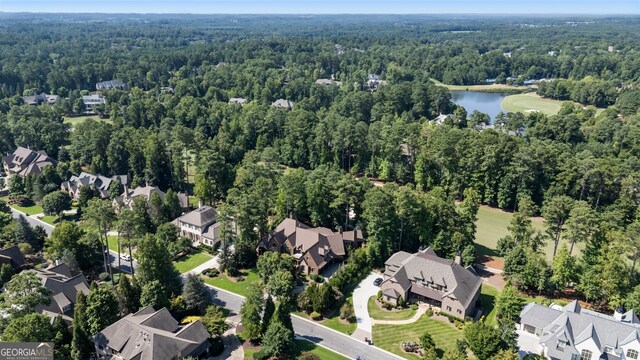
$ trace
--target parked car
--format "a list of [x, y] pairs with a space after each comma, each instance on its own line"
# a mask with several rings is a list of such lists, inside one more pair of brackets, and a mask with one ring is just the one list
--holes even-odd
[[130, 261], [131, 259], [131, 258], [128, 254], [124, 253], [121, 253], [120, 256], [120, 258], [126, 261]]
[[381, 282], [382, 284], [383, 279], [381, 278], [376, 278], [373, 283], [376, 286], [380, 286]]

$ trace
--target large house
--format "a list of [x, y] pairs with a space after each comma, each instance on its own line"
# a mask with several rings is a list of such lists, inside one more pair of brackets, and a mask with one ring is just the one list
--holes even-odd
[[56, 160], [48, 156], [45, 151], [35, 151], [22, 147], [18, 147], [12, 154], [3, 157], [3, 162], [4, 172], [8, 175], [17, 174], [21, 176], [36, 175], [40, 174], [44, 167], [57, 164]]
[[297, 260], [299, 270], [306, 274], [319, 274], [329, 265], [344, 258], [346, 246], [360, 246], [364, 241], [361, 231], [355, 230], [335, 233], [329, 229], [322, 227], [312, 228], [291, 218], [287, 218], [282, 221], [276, 229], [262, 239], [258, 246], [258, 252], [271, 251], [283, 252], [291, 255]]
[[532, 338], [537, 341], [539, 347], [532, 349], [521, 349], [528, 352], [543, 353], [548, 359], [557, 360], [640, 359], [640, 321], [633, 310], [623, 313], [622, 309], [618, 309], [613, 316], [611, 316], [582, 308], [576, 300], [563, 307], [555, 305], [549, 307], [533, 303], [527, 304], [521, 312], [519, 329], [521, 333], [520, 338]]
[[1, 250], [0, 251], [0, 264], [4, 264], [9, 265], [16, 271], [20, 270], [25, 264], [25, 259], [18, 246], [14, 245]]
[[413, 254], [402, 251], [393, 254], [385, 263], [384, 279], [381, 285], [383, 300], [396, 304], [401, 296], [404, 301], [423, 301], [441, 308], [445, 312], [460, 318], [469, 316], [474, 317], [476, 313], [476, 305], [480, 295], [482, 280], [471, 267], [466, 268], [461, 265], [459, 256], [454, 260], [440, 258], [430, 247]]
[[30, 105], [39, 105], [45, 103], [52, 105], [56, 103], [59, 99], [59, 95], [53, 95], [47, 94], [43, 92], [44, 93], [27, 96], [23, 96], [22, 99], [25, 104]]
[[91, 94], [93, 95], [88, 95], [82, 96], [82, 100], [85, 106], [85, 112], [89, 113], [93, 113], [94, 112], [97, 105], [101, 105], [106, 103], [105, 99], [100, 95], [98, 94]]
[[111, 90], [113, 89], [122, 90], [126, 90], [127, 88], [126, 84], [124, 83], [120, 80], [107, 80], [109, 81], [104, 81], [96, 83], [96, 90], [101, 91]]
[[128, 183], [128, 175], [116, 175], [111, 177], [107, 177], [100, 175], [95, 175], [83, 172], [78, 176], [72, 175], [68, 181], [64, 181], [61, 185], [61, 190], [67, 192], [74, 199], [78, 199], [81, 187], [89, 187], [98, 192], [99, 196], [104, 199], [110, 196], [109, 188], [114, 181], [118, 181], [121, 185], [126, 186]]
[[94, 336], [95, 349], [99, 359], [138, 360], [170, 360], [181, 359], [189, 356], [195, 358], [205, 358], [210, 345], [208, 340], [210, 336], [204, 325], [198, 320], [182, 326], [174, 319], [166, 308], [156, 311], [151, 306], [147, 306], [135, 313], [128, 315], [109, 326]]
[[43, 286], [51, 292], [51, 303], [48, 305], [41, 304], [36, 307], [36, 312], [49, 316], [52, 320], [60, 314], [67, 324], [70, 325], [73, 318], [74, 305], [76, 301], [76, 297], [78, 292], [85, 294], [89, 294], [89, 287], [83, 273], [73, 276], [68, 266], [64, 263], [44, 270], [33, 270], [37, 276], [41, 279]]
[[188, 238], [192, 241], [192, 245], [197, 247], [198, 245], [202, 244], [213, 247], [220, 241], [219, 235], [220, 225], [217, 221], [217, 217], [216, 210], [209, 206], [202, 206], [174, 220], [173, 222], [180, 230], [180, 236]]
[[294, 102], [293, 102], [289, 100], [282, 99], [278, 99], [271, 104], [271, 106], [279, 109], [283, 109], [292, 110], [294, 107]]
[[[146, 201], [150, 200], [153, 193], [157, 193], [162, 201], [166, 195], [166, 194], [157, 187], [153, 186], [142, 186], [138, 187], [133, 190], [129, 190], [125, 183], [124, 193], [118, 196], [113, 199], [113, 205], [116, 210], [127, 208], [131, 209], [133, 206], [134, 200], [139, 197], [143, 197]], [[188, 208], [188, 197], [183, 193], [177, 193], [182, 209]]]

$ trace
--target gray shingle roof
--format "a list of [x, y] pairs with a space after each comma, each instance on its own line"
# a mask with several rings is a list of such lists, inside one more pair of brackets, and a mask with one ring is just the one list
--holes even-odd
[[0, 250], [0, 263], [12, 265], [11, 266], [15, 269], [23, 266], [25, 262], [25, 259], [18, 246], [14, 245], [7, 248]]
[[177, 356], [181, 357], [190, 355], [208, 341], [209, 335], [201, 321], [196, 321], [181, 328], [165, 307], [157, 312], [151, 307], [146, 307], [134, 314], [130, 314], [109, 326], [94, 336], [94, 341], [99, 345], [113, 349], [118, 352], [123, 359], [158, 360], [170, 360]]
[[186, 223], [199, 227], [207, 226], [215, 223], [216, 219], [216, 210], [209, 206], [202, 206], [180, 217], [179, 220]]
[[[521, 324], [530, 325], [542, 330], [540, 342], [546, 346], [548, 356], [562, 360], [572, 360], [572, 354], [577, 354], [575, 346], [587, 340], [592, 339], [602, 351], [607, 347], [613, 348], [616, 354], [608, 354], [612, 359], [621, 354], [620, 346], [640, 338], [640, 324], [629, 315], [624, 321], [608, 315], [584, 309], [575, 301], [560, 310], [550, 308], [533, 303], [527, 304], [521, 313]], [[557, 348], [558, 340], [569, 342], [563, 351]]]
[[89, 294], [89, 289], [88, 284], [83, 274], [72, 276], [68, 266], [65, 263], [45, 270], [32, 270], [41, 280], [44, 287], [50, 290], [52, 302], [48, 305], [41, 304], [36, 307], [36, 311], [40, 313], [65, 314], [71, 316], [73, 313], [73, 305], [75, 304], [77, 293], [81, 292], [85, 294]]
[[410, 290], [418, 295], [420, 290], [418, 288], [422, 286], [414, 283], [416, 282], [428, 282], [445, 288], [442, 297], [449, 296], [456, 298], [466, 309], [474, 297], [482, 282], [479, 276], [472, 271], [451, 260], [438, 257], [432, 249], [428, 248], [413, 254], [401, 251], [394, 254], [385, 262], [386, 267], [385, 274], [389, 278], [385, 282], [392, 279], [401, 284], [404, 290]]

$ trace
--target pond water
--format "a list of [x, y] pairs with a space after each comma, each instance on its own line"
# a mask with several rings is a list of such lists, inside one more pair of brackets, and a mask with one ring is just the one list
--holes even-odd
[[469, 117], [474, 110], [476, 110], [488, 114], [493, 121], [499, 112], [504, 111], [500, 105], [503, 99], [508, 95], [504, 93], [493, 93], [473, 91], [451, 91], [452, 99], [453, 102], [464, 107]]

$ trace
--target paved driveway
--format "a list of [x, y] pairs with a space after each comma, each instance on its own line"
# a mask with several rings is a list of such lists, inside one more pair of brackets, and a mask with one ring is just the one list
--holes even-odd
[[368, 301], [370, 297], [376, 295], [380, 288], [373, 284], [374, 280], [383, 275], [376, 273], [371, 273], [356, 287], [353, 293], [353, 300], [354, 310], [356, 318], [358, 332], [357, 330], [358, 337], [367, 336], [371, 339], [372, 326], [372, 322], [367, 310]]

